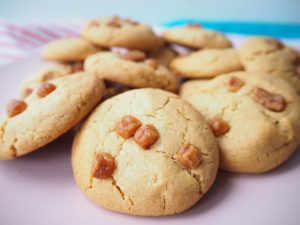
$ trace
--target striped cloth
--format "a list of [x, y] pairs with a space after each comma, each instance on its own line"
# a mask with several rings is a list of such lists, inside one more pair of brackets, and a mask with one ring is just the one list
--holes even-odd
[[9, 21], [0, 20], [0, 66], [8, 63], [23, 59], [24, 58], [32, 56], [38, 56], [43, 45], [51, 40], [63, 37], [70, 36], [79, 36], [80, 23], [76, 22], [70, 22], [64, 21], [64, 22], [40, 23], [26, 23], [26, 24], [7, 22]]
[[[27, 57], [38, 56], [43, 45], [51, 40], [56, 39], [61, 37], [72, 36], [78, 36], [82, 21], [60, 21], [48, 23], [14, 23], [4, 20], [0, 20], [0, 66], [8, 63], [17, 61]], [[249, 35], [239, 34], [238, 30], [236, 30], [235, 33], [227, 33], [227, 35], [233, 42], [235, 47], [239, 47]], [[298, 38], [281, 38], [282, 41], [288, 45], [297, 49], [300, 51], [300, 37]], [[174, 23], [164, 24], [165, 27], [170, 27], [174, 26]], [[224, 31], [224, 25], [221, 25], [219, 30]], [[219, 29], [218, 28], [214, 23], [214, 29]], [[209, 23], [206, 27], [209, 27]], [[232, 28], [230, 31], [232, 32]]]

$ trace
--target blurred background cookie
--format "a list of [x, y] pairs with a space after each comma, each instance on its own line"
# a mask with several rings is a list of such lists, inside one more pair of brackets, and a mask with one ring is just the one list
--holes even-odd
[[88, 56], [97, 52], [101, 51], [101, 48], [95, 46], [89, 42], [85, 40], [80, 38], [67, 37], [65, 38], [58, 39], [50, 42], [45, 45], [42, 51], [42, 58], [49, 60], [61, 61], [63, 62], [82, 61]]
[[114, 82], [126, 85], [133, 87], [138, 88], [148, 87], [159, 88], [171, 91], [176, 91], [178, 84], [175, 76], [169, 69], [164, 66], [159, 64], [155, 59], [147, 59], [146, 54], [140, 51], [130, 51], [123, 53], [102, 52], [91, 56], [86, 59], [84, 65], [84, 69], [87, 71], [95, 74], [99, 77], [105, 80]]
[[110, 48], [111, 47], [122, 47], [130, 49], [147, 50], [151, 50], [156, 49], [164, 44], [161, 39], [157, 37], [150, 26], [128, 19], [123, 19], [119, 17], [110, 17], [112, 18], [94, 19], [88, 22], [84, 27], [81, 32], [81, 34], [84, 38], [98, 46]]

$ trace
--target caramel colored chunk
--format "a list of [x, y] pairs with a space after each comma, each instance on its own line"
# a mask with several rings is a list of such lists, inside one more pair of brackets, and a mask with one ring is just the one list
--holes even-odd
[[134, 51], [130, 51], [123, 53], [118, 53], [118, 56], [123, 59], [132, 61], [139, 62], [144, 61], [146, 58], [146, 56], [144, 52], [136, 50], [132, 50]]
[[126, 115], [128, 116], [123, 117], [121, 121], [117, 123], [116, 128], [115, 128], [117, 133], [122, 137], [127, 139], [133, 136], [136, 131], [141, 125], [140, 121], [134, 117], [130, 115]]
[[237, 92], [239, 90], [244, 86], [245, 82], [237, 77], [231, 77], [231, 79], [229, 81], [229, 85], [228, 89], [233, 92]]
[[188, 144], [184, 144], [180, 149], [176, 155], [175, 154], [175, 159], [180, 163], [186, 167], [190, 169], [195, 168], [199, 165], [202, 159], [201, 154], [201, 153], [197, 148], [192, 145]]
[[159, 138], [159, 134], [155, 127], [153, 125], [149, 124], [148, 125], [144, 125], [139, 128], [135, 133], [134, 135], [134, 139], [138, 145], [139, 144], [142, 148], [146, 149], [149, 149]]
[[27, 105], [24, 101], [20, 100], [10, 100], [12, 101], [8, 102], [7, 107], [7, 113], [8, 117], [13, 117], [21, 113], [26, 110], [27, 106]]
[[96, 162], [94, 167], [93, 170], [92, 176], [97, 179], [107, 179], [111, 178], [113, 173], [114, 173], [115, 167], [115, 161], [113, 157], [108, 153], [98, 153], [96, 157]]
[[56, 86], [54, 84], [48, 83], [44, 83], [38, 88], [37, 93], [37, 95], [40, 97], [44, 97], [48, 95], [56, 89]]
[[230, 130], [230, 127], [228, 123], [223, 120], [219, 118], [216, 118], [212, 120], [209, 124], [209, 125], [213, 132], [216, 137], [218, 137], [225, 134], [226, 133]]
[[159, 67], [159, 62], [158, 64], [157, 60], [153, 59], [148, 59], [144, 62], [155, 70]]
[[275, 112], [280, 112], [284, 110], [287, 104], [285, 99], [282, 95], [274, 93], [268, 92], [268, 91], [264, 89], [259, 87], [255, 87], [250, 91], [250, 95], [253, 100], [258, 103], [262, 105], [268, 109]]

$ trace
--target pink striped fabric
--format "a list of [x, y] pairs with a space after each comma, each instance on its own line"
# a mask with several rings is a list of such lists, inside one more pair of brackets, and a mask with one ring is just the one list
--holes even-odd
[[19, 60], [31, 56], [38, 55], [42, 46], [46, 43], [52, 40], [63, 37], [70, 36], [79, 37], [80, 23], [76, 22], [52, 23], [42, 24], [36, 23], [18, 24], [6, 21], [0, 20], [0, 66], [5, 64]]
[[[54, 39], [69, 36], [78, 36], [79, 34], [80, 27], [83, 23], [80, 21], [69, 21], [46, 23], [28, 23], [24, 24], [18, 23], [14, 23], [4, 20], [0, 20], [0, 66], [5, 64], [19, 60], [31, 56], [38, 56], [40, 52], [41, 47], [46, 43]], [[227, 34], [234, 44], [236, 48], [238, 47], [243, 43], [247, 37], [242, 35], [232, 34]], [[294, 48], [300, 50], [300, 39], [283, 39], [282, 41]], [[164, 29], [161, 27], [155, 27], [155, 30], [159, 33]]]

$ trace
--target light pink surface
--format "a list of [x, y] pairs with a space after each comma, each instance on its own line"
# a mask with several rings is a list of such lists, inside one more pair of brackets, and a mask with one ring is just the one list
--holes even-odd
[[[214, 224], [231, 225], [261, 225], [280, 225], [299, 224], [300, 194], [300, 152], [296, 152], [284, 165], [272, 172], [261, 175], [247, 175], [224, 173], [220, 173], [214, 186], [196, 206], [182, 214], [174, 216], [154, 218], [129, 216], [107, 211], [98, 207], [85, 198], [76, 186], [72, 176], [72, 172], [70, 164], [70, 150], [74, 133], [70, 132], [61, 138], [38, 151], [12, 161], [0, 161], [0, 225], [73, 225], [116, 224], [120, 225], [139, 224], [199, 224], [210, 225]], [[4, 110], [6, 102], [17, 95], [18, 86], [23, 78], [43, 65], [37, 59], [29, 59], [18, 63], [0, 68], [0, 110]]]

